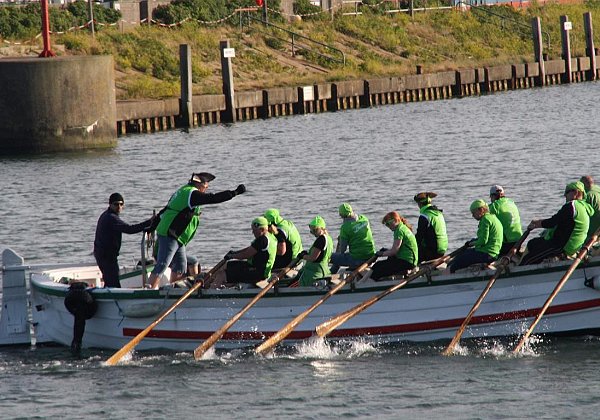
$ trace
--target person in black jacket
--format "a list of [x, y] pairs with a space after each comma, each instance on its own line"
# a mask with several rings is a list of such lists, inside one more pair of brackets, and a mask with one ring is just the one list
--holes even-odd
[[133, 234], [141, 232], [151, 226], [152, 218], [138, 224], [131, 225], [126, 223], [119, 217], [124, 205], [124, 200], [122, 195], [118, 193], [112, 193], [109, 198], [109, 206], [98, 219], [94, 243], [94, 256], [103, 277], [104, 287], [113, 287], [120, 288], [118, 257], [121, 246], [122, 238], [122, 233]]

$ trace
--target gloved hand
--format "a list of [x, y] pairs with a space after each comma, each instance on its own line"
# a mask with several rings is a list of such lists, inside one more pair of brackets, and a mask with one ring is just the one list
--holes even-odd
[[297, 255], [298, 259], [302, 259], [304, 256], [308, 255], [308, 252], [305, 250], [303, 250]]
[[378, 251], [376, 253], [377, 256], [379, 257], [383, 255], [383, 254], [389, 249], [384, 247], [382, 248]]
[[246, 188], [244, 184], [239, 184], [237, 188], [233, 191], [237, 194], [235, 195], [239, 195], [242, 194], [246, 192]]
[[225, 260], [229, 260], [233, 258], [232, 255], [236, 253], [232, 250], [231, 250], [222, 258]]
[[476, 241], [476, 238], [472, 238], [474, 239], [471, 239], [465, 242], [465, 247], [472, 247]]

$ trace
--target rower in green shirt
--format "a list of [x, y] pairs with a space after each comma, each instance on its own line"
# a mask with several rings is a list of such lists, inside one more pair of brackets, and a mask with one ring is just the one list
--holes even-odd
[[450, 272], [453, 273], [459, 269], [465, 268], [473, 264], [482, 263], [488, 264], [494, 261], [499, 255], [503, 239], [503, 229], [500, 220], [494, 215], [490, 213], [487, 203], [483, 200], [479, 199], [472, 202], [470, 209], [473, 218], [479, 221], [476, 239], [467, 241], [467, 245], [474, 247], [466, 250], [453, 259], [450, 265]]
[[518, 241], [522, 235], [522, 230], [519, 211], [516, 205], [512, 199], [505, 197], [505, 192], [503, 186], [495, 185], [490, 188], [490, 195], [491, 203], [489, 206], [489, 212], [497, 216], [501, 223], [503, 228], [503, 240], [502, 247], [500, 251], [500, 255], [505, 255], [511, 250]]
[[299, 286], [312, 286], [317, 280], [331, 276], [329, 265], [330, 260], [333, 249], [333, 241], [326, 229], [326, 224], [324, 219], [320, 216], [316, 216], [309, 224], [310, 231], [316, 238], [316, 239], [308, 252], [303, 251], [299, 254], [306, 262], [299, 274]]
[[417, 231], [415, 235], [418, 246], [419, 262], [431, 260], [441, 257], [446, 253], [448, 245], [448, 240], [443, 211], [431, 203], [432, 199], [438, 196], [433, 192], [420, 192], [413, 197], [419, 208], [420, 215], [418, 221]]
[[585, 200], [594, 210], [594, 214], [590, 218], [590, 223], [587, 238], [588, 241], [594, 233], [600, 226], [600, 187], [594, 183], [592, 176], [583, 176], [580, 180], [584, 185], [586, 195]]
[[273, 234], [277, 239], [277, 254], [273, 268], [277, 269], [285, 267], [303, 250], [303, 247], [300, 235], [295, 225], [290, 221], [283, 218], [278, 209], [272, 208], [265, 211], [264, 216], [269, 221], [269, 232]]
[[402, 276], [417, 265], [419, 258], [419, 253], [416, 239], [412, 231], [412, 227], [409, 222], [396, 211], [393, 211], [386, 214], [381, 222], [393, 232], [393, 243], [390, 249], [382, 249], [377, 253], [380, 257], [384, 256], [389, 257], [385, 260], [379, 261], [374, 264], [372, 269], [371, 278], [375, 281], [379, 281], [386, 277], [395, 275]]
[[[366, 216], [355, 214], [349, 203], [343, 203], [338, 210], [340, 216], [343, 220], [340, 230], [336, 252], [333, 253], [331, 259], [332, 264], [331, 273], [335, 275], [341, 266], [347, 266], [351, 269], [354, 269], [375, 255], [375, 246], [369, 221]], [[349, 248], [349, 252], [345, 251]]]

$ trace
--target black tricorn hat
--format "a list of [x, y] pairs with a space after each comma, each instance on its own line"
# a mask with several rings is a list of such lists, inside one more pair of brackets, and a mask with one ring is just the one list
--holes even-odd
[[202, 172], [198, 173], [193, 173], [191, 177], [190, 182], [210, 182], [216, 178], [213, 174], [206, 172]]
[[437, 194], [433, 192], [420, 192], [414, 196], [414, 201], [415, 201], [419, 203], [423, 203], [423, 202], [427, 203], [431, 201], [431, 199], [437, 197]]

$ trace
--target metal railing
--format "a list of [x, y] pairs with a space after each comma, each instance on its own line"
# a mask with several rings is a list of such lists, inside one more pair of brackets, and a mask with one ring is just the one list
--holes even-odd
[[[346, 61], [346, 57], [343, 51], [330, 45], [321, 42], [279, 26], [252, 16], [248, 13], [246, 16], [248, 22], [253, 21], [257, 22], [267, 27], [275, 29], [289, 35], [290, 39], [273, 36], [275, 38], [291, 45], [291, 50], [292, 56], [296, 56], [296, 50], [300, 47], [325, 59], [333, 62], [340, 63], [345, 67]], [[298, 43], [298, 40], [302, 40], [306, 42], [326, 49], [333, 52], [331, 55], [323, 53], [317, 48]], [[242, 15], [240, 15], [240, 26], [242, 26]]]

